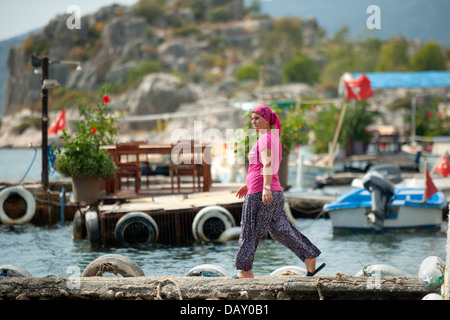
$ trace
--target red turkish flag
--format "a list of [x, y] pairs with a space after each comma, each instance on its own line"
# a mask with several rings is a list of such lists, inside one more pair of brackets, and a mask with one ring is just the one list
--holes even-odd
[[439, 173], [444, 177], [447, 177], [450, 173], [450, 164], [446, 156], [445, 155], [441, 157], [441, 158], [436, 164], [433, 170]]
[[48, 134], [55, 134], [60, 130], [61, 130], [65, 128], [66, 120], [65, 113], [65, 109], [63, 109], [60, 113], [57, 118], [52, 125], [48, 130]]
[[424, 200], [425, 202], [438, 191], [438, 190], [434, 184], [428, 171], [428, 169], [426, 165], [425, 167], [425, 183]]
[[373, 95], [369, 78], [364, 74], [361, 75], [361, 76], [356, 79], [352, 80], [344, 81], [347, 91], [347, 95], [346, 99], [348, 100], [352, 100], [354, 99], [359, 100], [363, 100], [368, 98], [372, 96]]

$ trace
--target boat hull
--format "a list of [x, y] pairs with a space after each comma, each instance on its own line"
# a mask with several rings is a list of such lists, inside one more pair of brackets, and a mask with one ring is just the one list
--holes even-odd
[[[432, 231], [439, 230], [442, 220], [442, 209], [434, 208], [404, 207], [400, 207], [397, 213], [384, 220], [383, 232], [397, 232], [420, 231]], [[374, 228], [367, 220], [367, 213], [369, 208], [363, 208], [360, 208], [333, 210], [328, 212], [330, 218], [335, 232], [375, 232]]]
[[[438, 192], [425, 202], [422, 201], [424, 188], [395, 188], [395, 197], [389, 208], [389, 215], [384, 219], [383, 231], [392, 231], [397, 232], [423, 230], [439, 230], [442, 222], [442, 210], [448, 204], [442, 192]], [[324, 210], [327, 212], [331, 220], [334, 231], [371, 232], [375, 231], [374, 227], [368, 220], [367, 216], [371, 209], [371, 200], [370, 193], [364, 189], [355, 189], [337, 199], [331, 203], [325, 206]]]

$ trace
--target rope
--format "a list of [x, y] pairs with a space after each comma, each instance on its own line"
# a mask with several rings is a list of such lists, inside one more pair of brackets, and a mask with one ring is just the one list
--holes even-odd
[[431, 282], [428, 286], [430, 286], [434, 284], [435, 283], [439, 283], [439, 292], [441, 292], [442, 283], [445, 275], [445, 267], [444, 269], [444, 273], [435, 280], [436, 281]]
[[47, 151], [48, 169], [50, 174], [52, 174], [56, 172], [55, 165], [54, 167], [54, 162], [56, 158], [54, 151], [54, 150], [52, 147], [54, 143], [52, 143], [48, 146]]
[[320, 300], [324, 300], [324, 297], [322, 293], [323, 281], [325, 281], [333, 283], [348, 283], [357, 285], [358, 284], [356, 280], [351, 280], [349, 279], [350, 275], [344, 273], [336, 272], [336, 279], [332, 279], [324, 278], [320, 276], [317, 279], [316, 283], [316, 287], [318, 291], [319, 297]]
[[181, 290], [179, 286], [174, 280], [169, 279], [165, 279], [161, 281], [158, 281], [157, 289], [157, 293], [156, 300], [163, 300], [163, 299], [160, 294], [161, 292], [161, 288], [165, 282], [172, 282], [177, 288], [178, 293], [179, 297], [179, 300], [183, 300]]
[[113, 273], [117, 278], [117, 274], [119, 273], [116, 267], [115, 267], [110, 263], [102, 263], [99, 268], [98, 272], [97, 272], [96, 276], [101, 276], [104, 274], [102, 273], [108, 272]]
[[35, 148], [34, 150], [35, 152], [32, 160], [29, 166], [21, 180], [15, 185], [18, 186], [21, 184], [28, 174], [31, 168], [34, 163], [37, 153], [37, 149]]

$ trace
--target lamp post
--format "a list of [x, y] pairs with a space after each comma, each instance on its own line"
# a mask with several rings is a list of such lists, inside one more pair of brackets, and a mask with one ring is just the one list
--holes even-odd
[[[44, 191], [47, 191], [49, 186], [49, 180], [48, 159], [47, 155], [48, 151], [48, 93], [50, 86], [46, 84], [51, 81], [48, 81], [49, 75], [49, 65], [52, 63], [70, 64], [74, 64], [78, 65], [77, 70], [81, 70], [80, 62], [59, 60], [51, 61], [45, 56], [39, 59], [36, 55], [31, 55], [31, 64], [36, 68], [41, 67], [42, 71], [41, 94], [42, 109], [41, 122], [42, 146], [41, 145], [42, 155], [42, 166], [41, 181]], [[58, 83], [55, 80], [50, 82], [54, 85]]]
[[[48, 191], [49, 182], [48, 163], [48, 159], [47, 155], [48, 151], [48, 90], [42, 85], [41, 89], [42, 107], [41, 125], [42, 137], [42, 173], [41, 178], [42, 184], [44, 191]], [[48, 79], [49, 73], [49, 62], [48, 57], [42, 57], [42, 84]]]

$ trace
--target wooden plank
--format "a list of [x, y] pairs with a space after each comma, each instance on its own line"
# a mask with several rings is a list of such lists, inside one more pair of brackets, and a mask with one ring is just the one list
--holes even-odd
[[416, 277], [390, 277], [378, 278], [356, 277], [344, 277], [341, 273], [334, 276], [307, 277], [301, 276], [262, 276], [251, 279], [229, 279], [225, 277], [183, 277], [179, 276], [163, 277], [133, 277], [129, 278], [111, 277], [63, 278], [55, 277], [33, 278], [19, 277], [3, 278], [0, 282], [0, 299], [7, 300], [56, 299], [87, 300], [199, 300], [213, 299], [228, 300], [344, 300], [420, 300], [428, 293], [420, 284]]
[[147, 198], [135, 199], [129, 202], [120, 204], [108, 204], [99, 206], [99, 210], [106, 213], [113, 213], [123, 212], [121, 213], [136, 211], [143, 211], [147, 212], [151, 211], [160, 210], [170, 211], [175, 210], [187, 210], [206, 206], [238, 203], [242, 203], [244, 199], [238, 199], [233, 192], [222, 191], [217, 192], [211, 192], [186, 195], [180, 195], [166, 196]]

